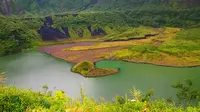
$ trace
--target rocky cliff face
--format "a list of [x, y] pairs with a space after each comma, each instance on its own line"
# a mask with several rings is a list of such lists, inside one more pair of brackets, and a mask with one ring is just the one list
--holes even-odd
[[12, 14], [13, 11], [12, 6], [13, 2], [12, 4], [12, 0], [0, 0], [0, 10], [2, 14], [7, 15]]

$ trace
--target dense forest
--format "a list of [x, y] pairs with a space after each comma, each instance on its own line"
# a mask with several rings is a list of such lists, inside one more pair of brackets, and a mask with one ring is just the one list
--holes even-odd
[[39, 13], [43, 14], [67, 11], [71, 11], [75, 12], [84, 11], [96, 10], [100, 11], [105, 10], [128, 10], [140, 7], [150, 7], [159, 6], [160, 8], [167, 7], [178, 9], [189, 8], [194, 7], [199, 5], [200, 1], [198, 0], [130, 0], [126, 1], [122, 0], [55, 0], [7, 0], [1, 0], [0, 5], [0, 12], [4, 14], [4, 15], [17, 14], [21, 14], [29, 12], [34, 13]]
[[[11, 18], [0, 16], [0, 27], [1, 25], [0, 32], [0, 55], [6, 55], [14, 53], [18, 53], [19, 52], [23, 49], [26, 49], [34, 47], [36, 45], [35, 42], [39, 40], [40, 40], [39, 35], [34, 28], [35, 27], [28, 26], [22, 21], [17, 21]], [[34, 25], [34, 22], [33, 23]]]

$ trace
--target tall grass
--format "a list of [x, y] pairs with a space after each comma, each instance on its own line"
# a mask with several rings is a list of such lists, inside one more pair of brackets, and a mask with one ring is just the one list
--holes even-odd
[[131, 95], [130, 99], [129, 99], [126, 94], [124, 97], [118, 96], [114, 97], [114, 102], [105, 101], [102, 97], [101, 101], [94, 100], [94, 99], [89, 97], [84, 93], [82, 88], [80, 88], [80, 92], [81, 96], [80, 98], [72, 98], [68, 96], [64, 92], [60, 91], [56, 91], [53, 96], [50, 94], [46, 94], [49, 92], [33, 92], [29, 90], [25, 90], [17, 89], [14, 87], [10, 87], [2, 86], [0, 90], [0, 111], [13, 112], [18, 112], [22, 111], [31, 112], [35, 111], [38, 112], [89, 112], [142, 112], [170, 112], [168, 111], [177, 112], [198, 112], [200, 109], [200, 105], [192, 106], [181, 107], [175, 105], [174, 101], [170, 101], [166, 99], [159, 100], [155, 101], [151, 100], [151, 96], [153, 95], [153, 90], [148, 90], [150, 91], [146, 94], [141, 93], [140, 91], [136, 89], [130, 90], [130, 95]]

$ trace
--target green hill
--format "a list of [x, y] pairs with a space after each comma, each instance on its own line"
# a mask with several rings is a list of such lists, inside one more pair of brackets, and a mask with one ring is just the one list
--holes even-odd
[[67, 11], [79, 12], [80, 11], [89, 11], [93, 10], [97, 11], [108, 10], [128, 10], [138, 8], [155, 7], [159, 7], [161, 8], [166, 7], [178, 9], [186, 8], [190, 8], [195, 6], [199, 6], [200, 2], [199, 0], [1, 0], [0, 5], [0, 12], [4, 14], [4, 15], [15, 14], [22, 14], [27, 12], [36, 13], [51, 13]]

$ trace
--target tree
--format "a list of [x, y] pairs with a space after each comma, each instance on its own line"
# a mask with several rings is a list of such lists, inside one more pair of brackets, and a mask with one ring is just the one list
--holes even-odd
[[197, 104], [200, 100], [199, 95], [200, 97], [200, 90], [196, 89], [198, 88], [193, 87], [193, 84], [191, 80], [187, 79], [182, 82], [184, 83], [179, 82], [173, 85], [170, 86], [176, 89], [177, 89], [177, 93], [176, 94], [178, 98], [178, 104], [183, 105], [184, 107], [188, 107], [186, 106]]

